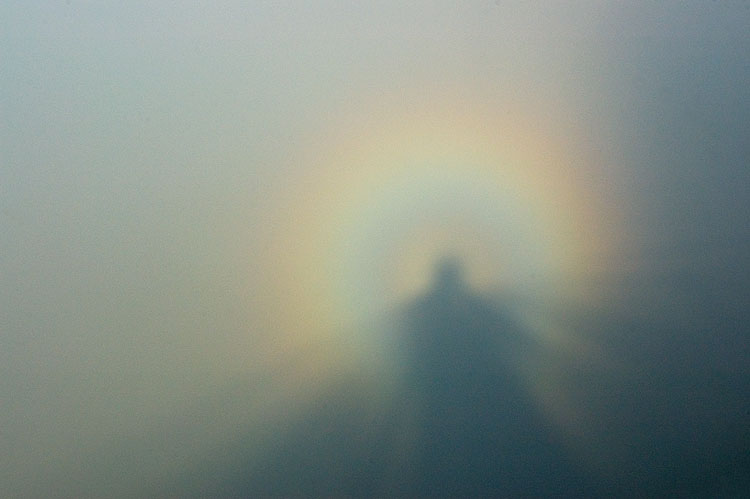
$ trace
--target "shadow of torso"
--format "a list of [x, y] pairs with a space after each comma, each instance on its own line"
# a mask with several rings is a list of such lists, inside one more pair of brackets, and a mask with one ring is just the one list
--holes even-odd
[[409, 496], [471, 496], [498, 497], [579, 495], [584, 492], [580, 479], [557, 440], [555, 432], [537, 410], [520, 374], [524, 359], [535, 348], [531, 337], [488, 301], [470, 292], [455, 272], [447, 270], [440, 274], [431, 292], [405, 307], [401, 313], [402, 347], [406, 355], [400, 393], [404, 424], [413, 433], [411, 449], [401, 450], [407, 455], [389, 494]]

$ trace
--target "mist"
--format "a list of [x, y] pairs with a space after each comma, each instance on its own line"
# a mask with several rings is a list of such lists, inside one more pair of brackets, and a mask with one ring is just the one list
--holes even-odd
[[750, 9], [744, 2], [473, 2], [387, 2], [367, 7], [332, 2], [181, 3], [72, 1], [3, 3], [0, 10], [0, 332], [0, 489], [10, 497], [117, 497], [177, 495], [428, 496], [436, 494], [529, 496], [737, 495], [748, 486], [750, 360], [746, 285], [750, 276], [750, 146], [746, 130], [750, 112]]

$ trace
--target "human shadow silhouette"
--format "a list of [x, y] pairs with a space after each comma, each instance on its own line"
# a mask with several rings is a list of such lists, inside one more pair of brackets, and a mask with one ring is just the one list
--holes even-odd
[[406, 306], [401, 312], [402, 344], [406, 354], [401, 390], [405, 402], [402, 406], [411, 408], [410, 425], [418, 435], [397, 495], [427, 497], [445, 496], [484, 497], [586, 495], [587, 491], [578, 470], [568, 459], [551, 425], [543, 418], [525, 387], [520, 371], [525, 359], [536, 347], [533, 338], [490, 301], [471, 291], [464, 281], [460, 261], [449, 257], [438, 265], [432, 290]]

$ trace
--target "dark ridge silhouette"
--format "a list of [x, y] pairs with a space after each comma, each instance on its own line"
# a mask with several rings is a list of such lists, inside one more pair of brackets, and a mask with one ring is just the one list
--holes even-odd
[[[275, 496], [309, 497], [334, 496], [365, 497], [498, 497], [591, 496], [591, 492], [556, 440], [556, 433], [538, 412], [517, 371], [534, 346], [532, 338], [489, 301], [472, 292], [464, 280], [460, 262], [449, 258], [438, 264], [432, 289], [384, 320], [400, 333], [400, 353], [404, 359], [398, 387], [388, 405], [374, 415], [365, 408], [364, 396], [355, 383], [343, 382], [306, 415], [300, 418], [281, 443], [269, 451], [261, 463], [207, 472], [208, 476], [193, 475], [182, 481], [193, 495], [262, 497]], [[243, 462], [242, 448], [252, 448], [253, 442], [238, 442], [236, 461]]]

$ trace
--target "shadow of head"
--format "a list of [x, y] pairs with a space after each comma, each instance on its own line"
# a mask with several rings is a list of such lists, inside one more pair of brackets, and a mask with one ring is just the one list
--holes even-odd
[[441, 259], [436, 265], [432, 289], [433, 293], [443, 295], [458, 294], [467, 290], [464, 267], [459, 259], [453, 256], [449, 256]]

